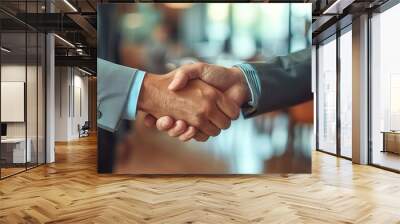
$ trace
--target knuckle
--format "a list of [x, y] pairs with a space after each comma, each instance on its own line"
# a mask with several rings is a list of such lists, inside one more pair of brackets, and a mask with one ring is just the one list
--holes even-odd
[[203, 120], [209, 117], [212, 112], [212, 108], [213, 109], [211, 104], [207, 102], [205, 103], [200, 107], [198, 111], [197, 116], [199, 119]]
[[216, 91], [212, 89], [208, 89], [205, 91], [205, 95], [209, 98], [207, 99], [216, 99], [217, 97], [218, 96]]

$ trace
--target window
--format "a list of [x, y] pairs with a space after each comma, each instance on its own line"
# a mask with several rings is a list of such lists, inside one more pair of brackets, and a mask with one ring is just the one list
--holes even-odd
[[371, 30], [372, 28], [371, 45], [371, 61], [371, 96], [370, 100], [371, 108], [370, 114], [371, 126], [370, 135], [372, 142], [372, 149], [371, 158], [373, 164], [397, 170], [400, 170], [400, 107], [399, 103], [400, 91], [400, 64], [398, 60], [398, 55], [400, 51], [400, 45], [398, 41], [400, 38], [400, 30], [395, 28], [400, 20], [400, 5], [397, 5], [379, 14], [374, 15], [371, 19]]
[[352, 36], [351, 27], [348, 27], [351, 29], [340, 36], [340, 154], [345, 157], [352, 158]]
[[324, 151], [332, 153], [336, 153], [336, 90], [336, 40], [333, 36], [330, 41], [319, 46], [318, 51], [318, 87], [318, 111], [317, 109], [318, 117], [318, 149]]

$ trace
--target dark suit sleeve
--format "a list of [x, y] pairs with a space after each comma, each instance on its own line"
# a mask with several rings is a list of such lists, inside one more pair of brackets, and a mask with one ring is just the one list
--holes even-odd
[[304, 50], [284, 56], [275, 57], [265, 62], [248, 63], [257, 71], [261, 86], [261, 93], [256, 110], [248, 114], [245, 114], [245, 117], [250, 117], [275, 110], [284, 108], [313, 99], [312, 98], [311, 83], [311, 47]]

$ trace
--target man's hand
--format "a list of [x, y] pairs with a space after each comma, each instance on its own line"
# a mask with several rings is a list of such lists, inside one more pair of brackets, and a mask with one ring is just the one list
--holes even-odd
[[[226, 97], [234, 101], [239, 107], [244, 103], [250, 101], [250, 91], [244, 76], [239, 68], [234, 67], [232, 68], [227, 68], [220, 66], [202, 63], [196, 63], [194, 64], [185, 65], [174, 71], [174, 76], [172, 81], [168, 87], [171, 90], [176, 91], [188, 85], [192, 82], [191, 79], [199, 79], [209, 84], [222, 91]], [[157, 120], [149, 115], [145, 117], [145, 124], [150, 127], [156, 126], [161, 131], [167, 131], [170, 136], [175, 137], [179, 137], [180, 140], [185, 141], [189, 140], [193, 137], [199, 141], [204, 141], [208, 138], [207, 134], [200, 131], [193, 127], [188, 125], [185, 121], [179, 119], [175, 122], [174, 118], [170, 116], [166, 116], [162, 117]]]
[[244, 76], [239, 68], [234, 67], [230, 68], [223, 67], [221, 66], [203, 63], [195, 63], [191, 64], [185, 65], [176, 70], [173, 80], [168, 87], [171, 90], [175, 91], [180, 89], [186, 86], [190, 80], [195, 79], [200, 79], [208, 84], [213, 86], [223, 92], [228, 97], [236, 102], [239, 107], [245, 102], [250, 100], [250, 92]]
[[176, 70], [166, 75], [161, 76], [150, 74], [146, 75], [142, 85], [138, 103], [138, 109], [148, 113], [157, 118], [165, 116], [170, 116], [183, 121], [177, 122], [175, 126], [181, 129], [187, 129], [188, 124], [192, 126], [187, 132], [191, 130], [191, 133], [185, 133], [193, 136], [194, 132], [194, 128], [198, 129], [207, 136], [215, 136], [219, 134], [221, 129], [225, 129], [229, 127], [232, 119], [236, 119], [239, 115], [240, 109], [235, 102], [227, 97], [221, 92], [213, 87], [199, 80], [194, 80], [187, 84], [185, 88], [175, 88], [173, 92], [168, 87], [176, 75]]

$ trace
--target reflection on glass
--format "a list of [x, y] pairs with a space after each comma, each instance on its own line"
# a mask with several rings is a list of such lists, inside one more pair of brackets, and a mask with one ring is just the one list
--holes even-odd
[[400, 21], [400, 5], [397, 5], [384, 12], [376, 15], [371, 19], [372, 33], [372, 53], [371, 96], [371, 119], [372, 123], [371, 127], [372, 139], [372, 163], [400, 171], [400, 113], [399, 108], [400, 84], [400, 64], [398, 60], [398, 55], [400, 51], [400, 45], [397, 43], [400, 37], [400, 33], [398, 29], [393, 28], [398, 26], [398, 21]]
[[335, 39], [325, 44], [318, 47], [318, 53], [318, 99], [318, 110], [317, 112], [319, 116], [318, 119], [318, 146], [320, 150], [326, 151], [332, 153], [336, 153], [336, 41]]
[[351, 30], [348, 32], [343, 34], [340, 38], [340, 77], [340, 117], [341, 125], [340, 123], [341, 131], [341, 135], [340, 139], [341, 145], [340, 147], [341, 151], [341, 155], [351, 158], [352, 156], [352, 34]]

